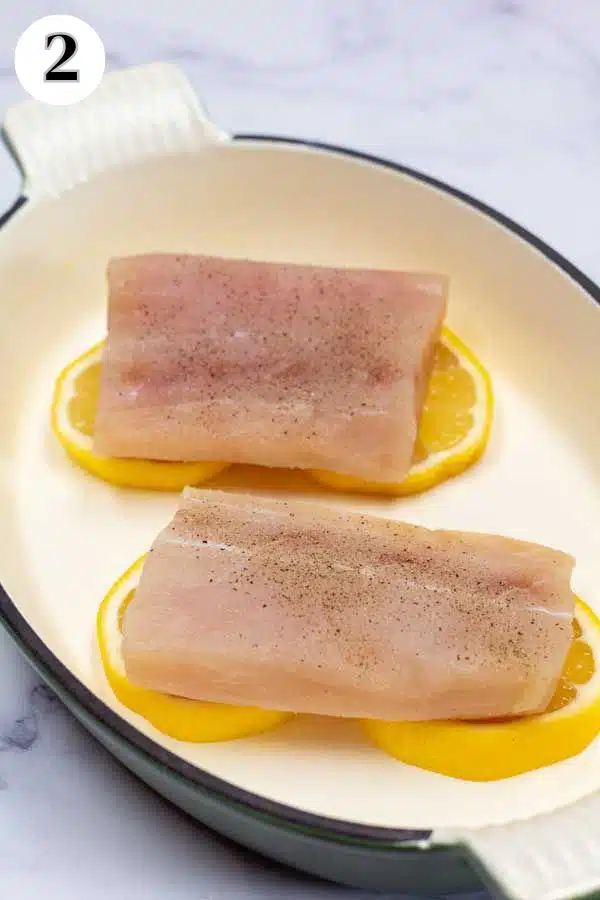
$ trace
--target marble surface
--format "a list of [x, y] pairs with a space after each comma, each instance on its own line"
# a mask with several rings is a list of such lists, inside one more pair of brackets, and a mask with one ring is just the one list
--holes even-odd
[[[215, 121], [230, 131], [265, 132], [315, 138], [378, 153], [432, 173], [486, 200], [535, 232], [600, 281], [600, 6], [587, 0], [572, 0], [568, 5], [548, 0], [317, 0], [219, 0], [170, 0], [169, 4], [138, 0], [63, 0], [59, 10], [48, 0], [22, 0], [17, 4], [0, 3], [0, 110], [23, 97], [12, 68], [13, 47], [20, 32], [38, 16], [65, 11], [85, 18], [102, 34], [111, 67], [167, 58], [181, 64], [204, 97]], [[145, 898], [220, 900], [255, 897], [366, 900], [367, 895], [320, 883], [263, 862], [194, 825], [138, 784], [86, 735], [38, 680], [4, 635], [0, 633], [0, 895], [71, 900], [142, 895], [141, 878], [148, 879]], [[0, 208], [6, 207], [19, 192], [19, 175], [7, 152], [0, 148]]]

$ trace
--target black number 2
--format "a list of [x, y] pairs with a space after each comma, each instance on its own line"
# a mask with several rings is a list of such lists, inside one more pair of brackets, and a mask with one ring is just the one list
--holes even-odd
[[68, 70], [59, 68], [72, 58], [76, 52], [78, 47], [77, 42], [72, 35], [65, 33], [54, 33], [46, 36], [46, 49], [49, 49], [53, 42], [57, 39], [61, 39], [63, 43], [63, 51], [61, 55], [54, 63], [44, 74], [44, 81], [79, 81], [79, 70], [74, 69]]

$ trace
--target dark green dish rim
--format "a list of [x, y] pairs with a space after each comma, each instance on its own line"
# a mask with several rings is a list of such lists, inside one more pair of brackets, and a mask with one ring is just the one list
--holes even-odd
[[[384, 828], [348, 822], [306, 812], [271, 800], [237, 787], [194, 766], [153, 741], [117, 714], [79, 680], [52, 652], [23, 617], [5, 590], [0, 584], [0, 621], [21, 649], [42, 675], [58, 685], [88, 714], [162, 768], [231, 804], [235, 804], [260, 817], [265, 817], [282, 826], [331, 840], [382, 849], [393, 849], [404, 854], [422, 853], [436, 847], [432, 828], [413, 830]], [[499, 224], [538, 251], [579, 285], [595, 302], [600, 303], [600, 288], [583, 273], [554, 249], [509, 218], [466, 193], [412, 168], [371, 155], [320, 142], [279, 136], [240, 134], [234, 140], [283, 144], [330, 152], [394, 171], [426, 184], [468, 205]], [[20, 196], [0, 218], [0, 226], [5, 225], [17, 211], [27, 203], [27, 196]]]

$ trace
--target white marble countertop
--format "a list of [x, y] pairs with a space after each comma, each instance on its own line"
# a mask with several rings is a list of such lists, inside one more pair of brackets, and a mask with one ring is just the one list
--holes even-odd
[[[600, 281], [600, 7], [586, 0], [571, 0], [568, 6], [547, 0], [317, 0], [219, 0], [168, 0], [69, 0], [55, 6], [46, 0], [21, 0], [0, 9], [0, 109], [24, 97], [13, 73], [12, 53], [18, 35], [38, 16], [63, 11], [86, 18], [102, 35], [111, 67], [167, 58], [181, 64], [204, 97], [215, 121], [230, 131], [280, 133], [344, 144], [402, 161], [451, 182], [502, 210], [550, 243], [595, 279]], [[87, 736], [38, 680], [4, 635], [0, 634], [0, 895], [67, 900], [142, 896], [141, 878], [153, 887], [143, 890], [146, 900], [232, 900], [268, 897], [319, 900], [368, 896], [310, 880], [263, 862], [194, 825], [141, 786]], [[0, 209], [6, 208], [19, 192], [19, 176], [9, 155], [0, 147]]]

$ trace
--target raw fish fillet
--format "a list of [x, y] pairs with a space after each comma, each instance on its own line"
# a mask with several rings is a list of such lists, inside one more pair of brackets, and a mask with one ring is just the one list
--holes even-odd
[[108, 327], [95, 432], [95, 451], [101, 455], [187, 461], [217, 460], [292, 468], [321, 468], [382, 482], [400, 482], [409, 469], [436, 343], [446, 310], [447, 281], [443, 276], [389, 271], [338, 269], [187, 255], [157, 254], [111, 260], [108, 269], [109, 298]]
[[124, 618], [123, 654], [129, 680], [147, 688], [189, 698], [317, 714], [397, 720], [498, 717], [543, 711], [554, 692], [571, 640], [574, 599], [569, 585], [574, 559], [565, 553], [531, 543], [490, 535], [430, 530], [382, 518], [341, 511], [305, 501], [287, 501], [221, 492], [186, 489], [173, 520], [155, 541], [143, 569], [140, 584]]

